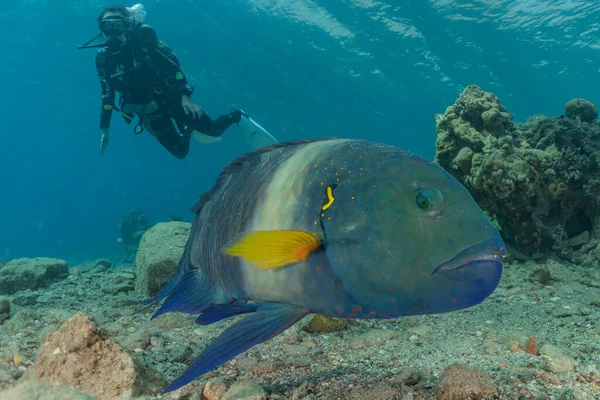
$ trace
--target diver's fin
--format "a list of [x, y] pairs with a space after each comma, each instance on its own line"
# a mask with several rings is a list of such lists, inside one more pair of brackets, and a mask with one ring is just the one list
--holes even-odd
[[259, 305], [255, 304], [226, 304], [222, 305], [212, 305], [201, 314], [196, 320], [196, 324], [203, 325], [207, 325], [238, 315], [255, 312], [258, 309]]
[[251, 118], [241, 109], [242, 114], [241, 119], [238, 124], [242, 131], [245, 139], [253, 149], [257, 149], [279, 143], [268, 131]]
[[196, 141], [202, 144], [206, 144], [217, 143], [223, 140], [220, 136], [217, 137], [204, 134], [197, 131], [192, 131], [192, 135]]
[[194, 314], [202, 312], [211, 306], [211, 303], [216, 303], [215, 293], [214, 289], [207, 280], [203, 278], [201, 270], [192, 270], [183, 274], [176, 284], [171, 290], [163, 305], [158, 309], [152, 317], [153, 319], [167, 312], [176, 311]]
[[304, 262], [311, 253], [321, 247], [322, 243], [320, 239], [317, 235], [303, 231], [287, 230], [276, 230], [274, 231], [258, 231], [245, 234], [235, 240], [229, 245], [223, 248], [222, 252], [227, 255], [240, 257], [250, 262], [260, 269], [268, 269], [280, 267], [290, 264], [300, 262]]
[[309, 313], [309, 311], [299, 306], [273, 303], [267, 303], [259, 306], [256, 312], [226, 329], [215, 341], [208, 346], [192, 364], [161, 393], [162, 394], [176, 390], [189, 383], [198, 377], [260, 343], [267, 341], [289, 328]]

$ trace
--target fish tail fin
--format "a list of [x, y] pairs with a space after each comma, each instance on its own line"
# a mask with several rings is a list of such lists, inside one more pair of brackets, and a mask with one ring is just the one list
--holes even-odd
[[300, 306], [272, 303], [267, 303], [259, 306], [252, 314], [228, 328], [212, 343], [202, 353], [187, 369], [164, 390], [162, 394], [176, 390], [223, 363], [232, 359], [239, 354], [258, 344], [266, 341], [281, 333], [311, 312]]

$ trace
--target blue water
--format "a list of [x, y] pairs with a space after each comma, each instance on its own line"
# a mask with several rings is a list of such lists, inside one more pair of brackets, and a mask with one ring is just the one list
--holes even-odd
[[[156, 29], [160, 39], [173, 48], [196, 89], [193, 99], [213, 118], [235, 107], [242, 107], [281, 141], [333, 136], [369, 139], [397, 145], [429, 158], [435, 156], [435, 113], [442, 113], [469, 83], [496, 94], [519, 122], [534, 114], [560, 115], [567, 100], [580, 96], [600, 104], [599, 56], [600, 42], [600, 1], [413, 0], [386, 2], [371, 0], [279, 0], [162, 0], [145, 2], [148, 23]], [[249, 149], [235, 126], [225, 133], [223, 143], [203, 146], [194, 142], [186, 160], [176, 160], [150, 134], [135, 135], [118, 115], [113, 115], [109, 147], [102, 157], [99, 152], [99, 85], [94, 66], [95, 51], [75, 49], [97, 33], [96, 18], [106, 3], [98, 1], [38, 1], [2, 0], [0, 7], [0, 85], [2, 89], [0, 167], [2, 189], [0, 213], [0, 258], [47, 256], [64, 258], [73, 263], [97, 257], [119, 257], [122, 253], [118, 227], [122, 216], [141, 207], [154, 224], [176, 213], [191, 218], [189, 211], [199, 193], [209, 189], [223, 164]]]

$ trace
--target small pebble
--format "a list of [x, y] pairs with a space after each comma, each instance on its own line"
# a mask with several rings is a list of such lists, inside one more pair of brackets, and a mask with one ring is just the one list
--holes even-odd
[[162, 348], [164, 345], [164, 340], [158, 337], [154, 336], [153, 336], [150, 338], [150, 342], [153, 347], [158, 348]]
[[203, 396], [208, 400], [221, 400], [226, 392], [227, 390], [225, 384], [219, 381], [213, 380], [209, 380], [206, 384], [203, 391]]

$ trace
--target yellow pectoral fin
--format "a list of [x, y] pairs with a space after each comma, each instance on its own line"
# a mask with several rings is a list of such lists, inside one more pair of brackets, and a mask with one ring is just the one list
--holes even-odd
[[260, 269], [268, 269], [280, 267], [290, 264], [305, 261], [310, 253], [318, 249], [322, 244], [318, 236], [314, 234], [302, 231], [284, 230], [278, 231], [261, 231], [248, 233], [235, 240], [231, 245], [227, 246], [222, 249], [223, 253], [231, 256], [240, 257], [250, 262]]

